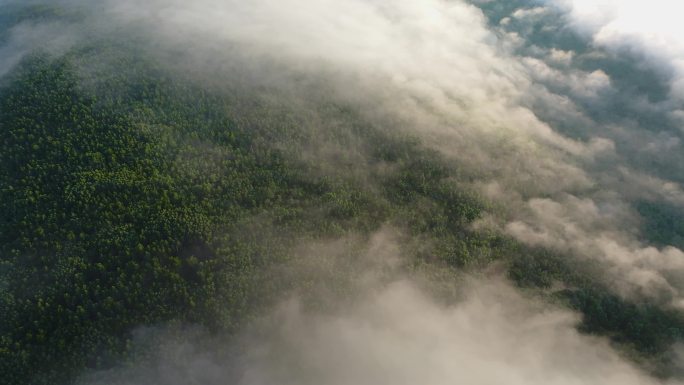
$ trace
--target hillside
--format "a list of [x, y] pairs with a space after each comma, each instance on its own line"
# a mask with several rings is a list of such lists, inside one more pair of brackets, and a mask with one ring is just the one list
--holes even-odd
[[[425, 290], [446, 303], [463, 300], [463, 282], [494, 279], [509, 281], [524, 297], [579, 316], [578, 332], [607, 341], [619, 356], [654, 377], [678, 379], [680, 367], [671, 347], [684, 339], [684, 319], [680, 310], [667, 304], [674, 294], [628, 296], [616, 289], [610, 261], [578, 257], [578, 248], [526, 241], [509, 227], [486, 226], [495, 221], [517, 221], [515, 205], [478, 190], [479, 181], [499, 175], [484, 164], [477, 167], [433, 144], [441, 137], [419, 131], [411, 119], [368, 111], [366, 100], [350, 98], [338, 90], [326, 71], [312, 75], [265, 61], [264, 68], [284, 72], [278, 80], [253, 79], [262, 68], [232, 68], [230, 76], [217, 80], [211, 69], [196, 77], [183, 63], [166, 62], [167, 57], [151, 50], [144, 34], [95, 35], [57, 51], [42, 46], [21, 57], [0, 82], [0, 384], [70, 384], [94, 374], [155, 362], [156, 342], [140, 343], [140, 331], [157, 329], [165, 342], [190, 339], [227, 341], [226, 347], [256, 325], [284, 299], [295, 295], [307, 310], [326, 312], [370, 296], [358, 280], [369, 271], [379, 270], [379, 288], [398, 277], [424, 283]], [[681, 247], [681, 218], [662, 200], [629, 197], [641, 217], [640, 243]], [[25, 23], [79, 23], [91, 16], [67, 7], [3, 5], [4, 42]], [[527, 174], [507, 176], [522, 198], [534, 197], [540, 184], [526, 183]], [[368, 266], [367, 256], [388, 254], [400, 262]], [[493, 163], [511, 151], [502, 135], [500, 151], [493, 151]], [[554, 197], [553, 192], [541, 192], [536, 199]], [[242, 57], [229, 66], [242, 67]], [[477, 124], [462, 118], [463, 125]]]

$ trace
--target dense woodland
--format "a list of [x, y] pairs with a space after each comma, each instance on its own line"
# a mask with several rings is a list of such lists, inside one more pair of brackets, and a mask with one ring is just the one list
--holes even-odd
[[[445, 270], [474, 272], [495, 262], [507, 265], [509, 278], [521, 287], [583, 313], [582, 331], [608, 336], [629, 355], [659, 375], [676, 375], [670, 363], [669, 346], [684, 337], [684, 320], [679, 313], [643, 303], [625, 302], [600, 284], [591, 267], [553, 251], [526, 247], [504, 236], [471, 230], [470, 224], [495, 206], [463, 187], [459, 169], [409, 135], [395, 133], [366, 121], [354, 107], [319, 100], [303, 112], [293, 104], [274, 102], [273, 90], [208, 90], [142, 58], [135, 48], [110, 42], [100, 42], [56, 57], [38, 52], [26, 58], [0, 83], [0, 384], [69, 384], [82, 370], [109, 368], [130, 356], [132, 334], [138, 327], [167, 324], [198, 325], [212, 333], [231, 333], [269, 304], [275, 295], [305, 284], [282, 278], [274, 268], [294, 259], [298, 243], [349, 236], [366, 237], [389, 224], [425, 246], [419, 247], [407, 239], [405, 251], [416, 266], [426, 263]], [[675, 227], [668, 211], [644, 203], [641, 208], [651, 219], [647, 230], [681, 243], [683, 229]], [[93, 57], [109, 57], [107, 70], [83, 71]], [[562, 289], [553, 290], [555, 282], [563, 282]]]

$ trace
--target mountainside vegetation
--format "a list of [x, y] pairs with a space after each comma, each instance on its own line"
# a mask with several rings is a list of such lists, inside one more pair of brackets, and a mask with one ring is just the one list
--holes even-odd
[[[679, 312], [656, 305], [622, 299], [603, 286], [591, 265], [555, 251], [525, 246], [503, 234], [473, 228], [473, 223], [500, 208], [467, 188], [459, 168], [409, 134], [375, 125], [352, 106], [326, 99], [287, 102], [281, 91], [237, 86], [228, 90], [203, 87], [145, 58], [144, 54], [125, 44], [100, 42], [72, 49], [66, 54], [33, 53], [1, 80], [0, 93], [0, 384], [69, 384], [85, 369], [108, 369], [127, 359], [131, 352], [131, 339], [136, 328], [167, 324], [198, 325], [212, 333], [232, 333], [255, 316], [283, 292], [306, 289], [307, 283], [289, 279], [278, 270], [296, 258], [301, 243], [352, 236], [364, 238], [388, 225], [405, 234], [403, 251], [414, 269], [424, 264], [449, 271], [478, 274], [492, 266], [505, 266], [509, 278], [523, 289], [583, 313], [582, 331], [607, 336], [635, 359], [662, 376], [674, 375], [669, 347], [684, 337], [684, 320]], [[650, 218], [649, 229], [671, 220], [659, 207], [643, 205]], [[106, 69], [88, 71], [92, 57], [109, 57]], [[654, 231], [671, 240], [680, 235]]]

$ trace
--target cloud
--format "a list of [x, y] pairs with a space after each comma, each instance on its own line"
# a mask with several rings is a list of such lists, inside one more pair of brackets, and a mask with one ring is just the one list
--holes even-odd
[[631, 171], [625, 168], [619, 168], [620, 176], [626, 181], [627, 189], [624, 195], [630, 195], [638, 199], [642, 199], [652, 201], [666, 202], [676, 207], [684, 207], [684, 189], [677, 183], [670, 181], [663, 180], [653, 176]]
[[[421, 136], [427, 145], [435, 147], [483, 180], [496, 180], [510, 188], [524, 190], [528, 194], [545, 194], [590, 187], [593, 183], [579, 164], [584, 158], [593, 157], [597, 149], [594, 142], [582, 142], [560, 135], [522, 103], [535, 83], [525, 63], [506, 47], [506, 42], [488, 28], [483, 14], [477, 7], [458, 1], [427, 0], [418, 2], [405, 0], [372, 2], [357, 0], [345, 2], [293, 0], [280, 1], [264, 0], [248, 2], [202, 0], [194, 2], [158, 1], [143, 3], [126, 1], [109, 3], [106, 19], [147, 31], [146, 37], [175, 54], [168, 61], [187, 62], [186, 72], [210, 72], [213, 82], [221, 81], [225, 63], [246, 60], [248, 67], [262, 69], [265, 61], [279, 65], [251, 76], [255, 81], [289, 88], [298, 76], [316, 77], [331, 90], [330, 98], [357, 105], [375, 124]], [[572, 84], [577, 93], [594, 94], [609, 83], [604, 73], [596, 71], [588, 74], [576, 73], [573, 78], [561, 80]]]
[[[531, 2], [514, 10], [497, 27], [505, 37], [515, 33], [514, 49], [532, 84], [523, 103], [555, 132], [573, 138], [582, 138], [582, 151], [571, 152], [569, 158], [555, 157], [582, 170], [587, 184], [564, 186], [556, 191], [547, 189], [524, 195], [513, 193], [503, 177], [483, 187], [487, 196], [506, 203], [515, 213], [510, 221], [499, 228], [525, 243], [553, 248], [584, 259], [594, 259], [604, 266], [607, 280], [624, 296], [649, 295], [676, 305], [682, 295], [677, 276], [681, 274], [681, 250], [672, 247], [655, 248], [640, 233], [640, 219], [632, 204], [641, 200], [664, 203], [682, 208], [680, 183], [682, 175], [680, 101], [673, 91], [661, 101], [656, 96], [653, 72], [670, 76], [669, 85], [674, 87], [677, 78], [674, 63], [680, 53], [676, 42], [682, 35], [667, 29], [679, 26], [653, 26], [653, 16], [665, 13], [677, 14], [674, 2], [659, 2], [655, 4], [625, 1], [543, 1], [543, 12]], [[673, 43], [647, 45], [650, 38], [666, 38]], [[568, 35], [568, 23], [579, 36]], [[566, 176], [560, 172], [555, 178], [562, 183]], [[534, 179], [522, 183], [528, 186], [541, 181]], [[645, 15], [643, 22], [639, 17], [642, 11]], [[672, 19], [663, 18], [666, 25]]]
[[[297, 101], [325, 96], [326, 101], [356, 105], [371, 123], [398, 132], [410, 132], [452, 160], [473, 181], [470, 186], [504, 206], [502, 217], [487, 219], [491, 225], [525, 243], [560, 250], [576, 257], [601, 261], [608, 279], [624, 295], [650, 296], [680, 307], [683, 289], [667, 277], [684, 271], [684, 253], [673, 247], [653, 247], [639, 237], [639, 217], [630, 204], [639, 197], [684, 205], [681, 185], [642, 163], [659, 155], [678, 172], [675, 153], [682, 149], [679, 137], [651, 132], [634, 119], [615, 118], [606, 108], [619, 91], [608, 70], [578, 66], [603, 52], [531, 45], [528, 36], [504, 29], [516, 22], [548, 23], [550, 7], [518, 8], [491, 30], [480, 8], [462, 1], [422, 0], [251, 0], [154, 0], [148, 1], [114, 0], [92, 3], [64, 2], [91, 11], [85, 31], [136, 35], [151, 55], [188, 78], [228, 87], [239, 82], [289, 91]], [[305, 300], [297, 296], [267, 316], [257, 330], [243, 331], [245, 349], [228, 359], [192, 342], [162, 345], [153, 365], [87, 375], [83, 383], [161, 384], [200, 383], [277, 384], [477, 383], [550, 384], [657, 384], [623, 361], [604, 341], [579, 335], [575, 330], [576, 316], [523, 297], [508, 285], [498, 282], [476, 283], [462, 290], [464, 301], [447, 306], [427, 293], [411, 278], [394, 279], [389, 285], [377, 285], [372, 274], [350, 284], [364, 293], [351, 303], [334, 303], [335, 312], [308, 310]], [[577, 29], [587, 33], [597, 47], [636, 48], [674, 72], [671, 97], [678, 99], [679, 53], [673, 32], [650, 24], [637, 28], [631, 13], [618, 10], [617, 2], [557, 1], [551, 3], [564, 7]], [[83, 29], [41, 22], [15, 26], [0, 51], [0, 77], [36, 46], [67, 48], [83, 37]], [[684, 120], [684, 113], [670, 102], [658, 105], [636, 98], [627, 105], [631, 111], [669, 112], [670, 117]], [[339, 271], [339, 260], [322, 273], [316, 266], [297, 266], [298, 273], [308, 270], [322, 292]], [[334, 254], [341, 245], [317, 246], [302, 255]], [[392, 244], [392, 236], [382, 233], [374, 238], [377, 245]], [[400, 253], [394, 248], [370, 248], [369, 254]], [[609, 117], [604, 122], [586, 105], [591, 104]], [[646, 45], [648, 36], [656, 38], [653, 48]], [[307, 262], [318, 263], [328, 259], [311, 257]]]
[[79, 39], [80, 34], [75, 25], [59, 22], [37, 23], [27, 22], [23, 22], [13, 26], [6, 31], [7, 37], [3, 45], [0, 45], [0, 78], [8, 73], [27, 55], [36, 51], [40, 51], [46, 53], [57, 56], [61, 55], [74, 46]]
[[[85, 373], [75, 382], [80, 385], [174, 385], [189, 384], [216, 385], [229, 383], [239, 385], [305, 385], [448, 384], [459, 383], [496, 384], [505, 379], [507, 383], [531, 385], [539, 384], [574, 385], [589, 384], [652, 385], [664, 383], [645, 374], [615, 352], [606, 339], [582, 335], [576, 329], [579, 315], [523, 294], [496, 275], [487, 278], [445, 277], [443, 281], [431, 270], [410, 269], [411, 263], [401, 257], [400, 234], [391, 228], [385, 228], [364, 240], [353, 238], [302, 245], [300, 261], [295, 261], [294, 270], [285, 269], [286, 274], [294, 272], [303, 285], [261, 316], [254, 319], [234, 336], [210, 335], [198, 329], [181, 329], [165, 327], [139, 329], [132, 349], [143, 354], [126, 365], [102, 371]], [[591, 213], [596, 210], [584, 202], [584, 211]], [[448, 286], [449, 290], [439, 290], [441, 284]]]
[[673, 274], [678, 275], [684, 273], [684, 252], [674, 247], [666, 247], [661, 249], [643, 244], [635, 239], [634, 234], [639, 222], [629, 206], [614, 199], [602, 201], [600, 207], [593, 199], [568, 196], [558, 200], [536, 198], [527, 202], [530, 215], [528, 219], [510, 222], [506, 226], [506, 232], [529, 244], [547, 247], [585, 258], [593, 258], [604, 263], [607, 274], [606, 280], [622, 294], [626, 296], [644, 296], [657, 299], [675, 306], [679, 306], [684, 288], [678, 286], [678, 281], [670, 281], [666, 277]]
[[[610, 78], [605, 72], [599, 69], [591, 72], [587, 72], [575, 70], [561, 70], [555, 69], [548, 65], [545, 61], [530, 57], [524, 57], [523, 62], [528, 68], [532, 76], [539, 81], [551, 86], [567, 88], [567, 92], [576, 97], [586, 100], [596, 99], [602, 96], [601, 94], [610, 89]], [[558, 54], [554, 57], [553, 50], [551, 56], [552, 60], [557, 60]]]
[[681, 22], [682, 5], [668, 0], [658, 0], [646, 2], [635, 0], [611, 0], [598, 2], [587, 0], [549, 0], [545, 2], [561, 7], [568, 12], [573, 25], [581, 32], [591, 35], [595, 44], [614, 49], [630, 49], [638, 52], [654, 64], [660, 66], [665, 70], [672, 73], [671, 86], [671, 96], [680, 102], [684, 101], [684, 29]]
[[[629, 210], [628, 181], [611, 177], [618, 167], [632, 168], [631, 158], [645, 159], [667, 147], [668, 156], [681, 147], [680, 142], [656, 139], [642, 129], [617, 122], [609, 126], [595, 121], [584, 106], [591, 104], [601, 108], [617, 93], [609, 74], [600, 68], [589, 70], [572, 66], [583, 54], [555, 47], [527, 47], [536, 56], [520, 54], [520, 47], [529, 46], [528, 35], [517, 35], [517, 41], [497, 28], [491, 29], [481, 8], [461, 1], [425, 0], [353, 0], [342, 2], [330, 0], [256, 0], [248, 2], [232, 0], [154, 0], [146, 2], [105, 0], [92, 4], [71, 1], [63, 3], [90, 11], [86, 30], [103, 34], [135, 35], [150, 55], [186, 76], [212, 85], [246, 83], [250, 89], [263, 86], [285, 90], [296, 99], [309, 100], [320, 97], [357, 106], [367, 120], [380, 127], [419, 136], [425, 144], [439, 150], [475, 181], [471, 186], [506, 206], [509, 230], [515, 223], [526, 223], [547, 236], [546, 246], [554, 239], [563, 248], [568, 241], [580, 245], [590, 241], [595, 220], [579, 217], [571, 219], [581, 230], [574, 239], [558, 233], [554, 223], [536, 209], [536, 202], [548, 200], [574, 208], [567, 195]], [[522, 23], [544, 23], [557, 22], [550, 7], [523, 7], [512, 11], [510, 17]], [[625, 223], [611, 221], [612, 232], [620, 234], [620, 246], [633, 249], [634, 231], [625, 231]], [[652, 152], [627, 153], [645, 137], [654, 144]], [[527, 231], [508, 231], [524, 242], [533, 239]], [[641, 265], [642, 259], [626, 255], [619, 263]], [[592, 26], [609, 19], [609, 7]], [[571, 249], [587, 258], [587, 249], [577, 246]], [[70, 36], [67, 29], [53, 36]], [[562, 123], [571, 128], [562, 130]]]
[[208, 385], [231, 383], [242, 385], [304, 385], [325, 384], [332, 385], [421, 384], [443, 385], [457, 383], [486, 384], [506, 383], [531, 385], [538, 384], [570, 385], [589, 384], [659, 384], [633, 367], [613, 351], [604, 340], [580, 335], [575, 329], [576, 316], [523, 297], [512, 288], [499, 281], [481, 282], [462, 289], [465, 300], [448, 305], [434, 299], [410, 280], [400, 279], [367, 293], [355, 303], [328, 311], [310, 310], [295, 298], [284, 302], [260, 322], [261, 326], [238, 337], [235, 344], [241, 348], [226, 355], [202, 346], [201, 338], [191, 337], [180, 343], [167, 341], [153, 353], [155, 357], [148, 365], [135, 365], [131, 368], [90, 374], [80, 379], [79, 384], [141, 384], [174, 385], [193, 383]]
[[575, 54], [573, 51], [560, 49], [552, 48], [549, 54], [549, 58], [551, 62], [558, 64], [570, 65]]

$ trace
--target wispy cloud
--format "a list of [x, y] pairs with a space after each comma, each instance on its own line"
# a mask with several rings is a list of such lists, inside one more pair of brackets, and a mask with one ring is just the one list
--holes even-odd
[[[126, 368], [86, 374], [78, 384], [147, 384], [170, 385], [196, 383], [209, 385], [231, 383], [243, 385], [298, 384], [425, 384], [482, 383], [540, 384], [658, 384], [615, 353], [605, 340], [581, 335], [574, 329], [579, 319], [574, 314], [521, 295], [512, 287], [497, 279], [451, 283], [461, 300], [438, 298], [425, 289], [430, 285], [418, 276], [408, 275], [397, 269], [397, 246], [385, 230], [375, 235], [362, 253], [366, 255], [359, 262], [366, 266], [363, 288], [342, 302], [328, 298], [326, 292], [316, 290], [313, 295], [329, 304], [323, 307], [312, 307], [295, 296], [285, 300], [271, 312], [255, 322], [227, 345], [196, 331], [173, 333], [152, 329], [140, 330], [138, 343], [143, 349], [152, 347], [153, 355]], [[310, 251], [330, 253], [342, 246], [337, 243], [311, 246]], [[336, 272], [338, 280], [348, 272], [342, 269]]]

